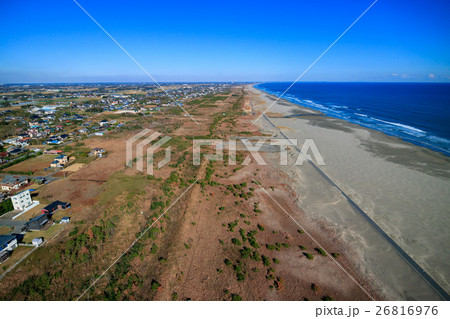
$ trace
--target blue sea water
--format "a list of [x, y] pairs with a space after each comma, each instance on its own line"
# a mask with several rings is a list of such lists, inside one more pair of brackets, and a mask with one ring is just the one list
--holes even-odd
[[[311, 82], [301, 82], [293, 85], [283, 98], [292, 102], [320, 111], [326, 115], [338, 118], [392, 135], [421, 146], [438, 151], [450, 157], [450, 83], [351, 83]], [[275, 82], [258, 84], [255, 87], [268, 93], [279, 96], [288, 88], [291, 83]]]

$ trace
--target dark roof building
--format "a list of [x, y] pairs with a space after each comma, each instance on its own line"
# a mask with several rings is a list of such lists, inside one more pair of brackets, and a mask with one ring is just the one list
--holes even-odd
[[59, 209], [65, 209], [70, 208], [70, 203], [64, 202], [58, 200], [56, 201], [55, 201], [41, 209], [41, 212], [44, 214], [50, 214]]
[[46, 214], [42, 214], [40, 215], [35, 217], [29, 220], [26, 224], [26, 225], [29, 230], [40, 230], [46, 225], [49, 220], [49, 216]]
[[17, 239], [15, 235], [0, 235], [0, 252], [5, 251], [10, 251], [16, 248], [17, 246]]

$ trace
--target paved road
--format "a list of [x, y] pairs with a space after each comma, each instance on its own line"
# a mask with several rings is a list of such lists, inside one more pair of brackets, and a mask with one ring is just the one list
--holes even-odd
[[22, 232], [25, 227], [25, 224], [26, 222], [19, 220], [14, 220], [0, 219], [0, 226], [7, 227], [14, 227], [13, 233], [16, 234], [18, 234]]
[[7, 227], [14, 227], [13, 233], [20, 233], [22, 232], [26, 222], [25, 221], [13, 220], [0, 219], [0, 226]]
[[0, 226], [9, 227], [15, 227], [20, 226], [26, 223], [23, 221], [10, 220], [0, 219]]
[[[410, 265], [437, 293], [443, 300], [449, 301], [450, 297], [448, 293], [419, 265], [385, 232], [380, 228], [376, 222], [367, 215], [351, 198], [314, 163], [310, 160], [306, 159], [312, 166], [323, 178], [340, 192], [346, 199], [353, 208], [374, 228], [376, 232], [380, 235], [387, 241], [406, 263]], [[271, 120], [264, 114], [263, 116], [269, 124], [277, 130], [285, 139], [289, 139]], [[294, 146], [299, 153], [302, 151], [296, 146]]]

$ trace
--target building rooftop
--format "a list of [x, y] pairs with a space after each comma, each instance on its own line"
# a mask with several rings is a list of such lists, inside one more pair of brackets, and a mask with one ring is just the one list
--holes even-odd
[[26, 192], [30, 192], [30, 190], [26, 189], [28, 190], [24, 190], [19, 192], [12, 196], [12, 197], [15, 196], [19, 195]]
[[7, 184], [11, 185], [13, 184], [22, 182], [26, 180], [27, 179], [21, 176], [13, 175], [8, 175], [4, 177], [1, 182], [3, 184]]
[[67, 202], [63, 202], [58, 200], [56, 201], [55, 201], [48, 205], [43, 208], [42, 210], [52, 211], [58, 207], [59, 205], [64, 206], [68, 204]]
[[17, 237], [13, 235], [0, 235], [0, 251], [3, 250], [3, 246], [6, 245], [8, 245], [6, 244]]
[[38, 221], [44, 217], [44, 218], [48, 219], [48, 216], [45, 214], [41, 214], [33, 218], [28, 221], [29, 223], [33, 222]]

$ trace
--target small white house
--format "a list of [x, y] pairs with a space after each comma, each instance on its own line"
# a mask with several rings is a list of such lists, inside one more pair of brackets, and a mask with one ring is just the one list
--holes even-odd
[[25, 190], [23, 191], [18, 193], [12, 196], [11, 197], [12, 202], [15, 210], [23, 210], [27, 207], [31, 205], [33, 203], [31, 197], [30, 192], [29, 190]]
[[63, 217], [60, 222], [61, 224], [68, 223], [70, 222], [70, 218], [68, 217]]
[[34, 238], [32, 241], [32, 245], [37, 247], [41, 245], [43, 242], [43, 238], [41, 237], [37, 237], [39, 238]]

